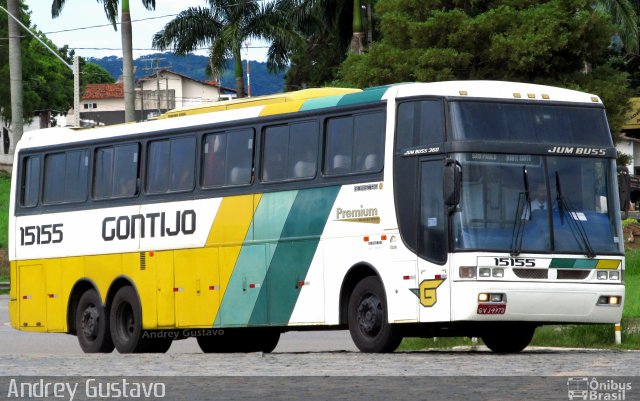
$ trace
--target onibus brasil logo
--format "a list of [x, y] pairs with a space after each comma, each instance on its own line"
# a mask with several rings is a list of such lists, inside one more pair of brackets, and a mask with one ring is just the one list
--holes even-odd
[[568, 400], [626, 400], [627, 394], [632, 388], [631, 383], [627, 382], [622, 382], [611, 379], [602, 379], [583, 377], [572, 377], [567, 380]]

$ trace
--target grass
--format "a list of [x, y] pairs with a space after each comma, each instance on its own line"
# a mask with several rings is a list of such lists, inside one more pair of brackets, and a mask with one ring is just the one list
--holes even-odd
[[[615, 345], [614, 329], [612, 324], [543, 326], [537, 329], [531, 344], [535, 346], [543, 346], [584, 348], [640, 349], [640, 297], [628, 295], [637, 294], [640, 289], [640, 248], [629, 248], [625, 251], [626, 261], [625, 281], [626, 297], [623, 311], [622, 328], [622, 345]], [[405, 338], [398, 349], [400, 351], [406, 351], [426, 349], [448, 349], [458, 346], [469, 346], [474, 345], [469, 338], [460, 337], [452, 338]]]

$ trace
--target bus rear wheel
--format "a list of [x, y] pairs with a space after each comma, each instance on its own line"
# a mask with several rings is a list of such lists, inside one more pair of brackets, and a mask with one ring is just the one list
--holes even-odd
[[142, 336], [143, 332], [142, 327], [142, 314], [140, 304], [135, 290], [129, 286], [124, 286], [118, 290], [112, 302], [110, 313], [110, 320], [111, 336], [116, 349], [121, 353], [137, 353], [144, 352], [144, 342]]
[[348, 312], [348, 325], [352, 339], [361, 352], [378, 353], [393, 352], [398, 346], [402, 340], [402, 335], [397, 327], [388, 323], [386, 299], [383, 286], [378, 278], [374, 276], [369, 276], [360, 281], [355, 287], [349, 299]]
[[516, 353], [522, 351], [528, 346], [532, 339], [536, 328], [534, 325], [526, 324], [506, 324], [493, 326], [491, 330], [492, 331], [484, 333], [481, 337], [485, 345], [494, 352], [499, 353]]
[[83, 293], [76, 308], [75, 321], [76, 332], [80, 346], [85, 353], [109, 353], [113, 351], [114, 345], [111, 339], [108, 317], [98, 294], [95, 290], [91, 289]]

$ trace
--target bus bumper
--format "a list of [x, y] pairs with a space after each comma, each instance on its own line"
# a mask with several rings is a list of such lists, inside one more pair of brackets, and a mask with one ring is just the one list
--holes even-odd
[[[623, 284], [577, 284], [521, 283], [479, 282], [454, 282], [452, 288], [452, 321], [524, 321], [558, 323], [619, 323], [622, 316], [625, 291]], [[503, 294], [503, 302], [479, 302], [480, 294]], [[602, 304], [603, 297], [619, 297], [621, 301], [614, 305]]]

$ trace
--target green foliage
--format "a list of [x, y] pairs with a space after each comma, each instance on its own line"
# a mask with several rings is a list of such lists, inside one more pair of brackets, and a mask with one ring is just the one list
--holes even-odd
[[589, 0], [512, 1], [508, 0], [495, 0], [487, 2], [459, 1], [379, 0], [377, 8], [383, 39], [372, 46], [366, 55], [350, 55], [340, 68], [339, 82], [353, 86], [366, 87], [408, 81], [431, 81], [477, 79], [489, 79], [547, 84], [576, 89], [598, 94], [606, 105], [612, 132], [618, 133], [622, 125], [629, 95], [627, 75], [612, 63], [609, 46], [615, 30], [609, 15], [595, 9]]

